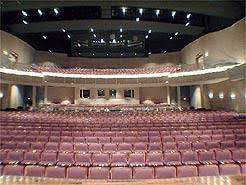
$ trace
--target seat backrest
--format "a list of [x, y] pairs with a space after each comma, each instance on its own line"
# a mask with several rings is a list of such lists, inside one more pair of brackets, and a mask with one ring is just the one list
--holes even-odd
[[111, 170], [111, 179], [132, 179], [132, 169], [128, 167], [112, 167]]

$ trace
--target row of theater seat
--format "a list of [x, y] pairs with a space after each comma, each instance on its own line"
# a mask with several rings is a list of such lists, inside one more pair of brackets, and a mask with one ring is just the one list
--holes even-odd
[[40, 135], [36, 132], [32, 132], [34, 133], [27, 134], [17, 133], [19, 134], [12, 135], [4, 133], [0, 136], [0, 141], [4, 142], [8, 141], [8, 142], [12, 141], [17, 142], [53, 142], [71, 142], [78, 143], [76, 142], [97, 143], [136, 143], [140, 142], [149, 143], [157, 142], [161, 143], [172, 142], [196, 142], [198, 141], [203, 142], [214, 141], [223, 142], [235, 140], [235, 141], [246, 140], [246, 137], [244, 133], [238, 134], [229, 134], [221, 135], [223, 134], [205, 135], [198, 135], [200, 136], [195, 135], [181, 136], [183, 135], [173, 136], [119, 136], [120, 134], [117, 136], [78, 136], [83, 134], [79, 133], [74, 133], [75, 136], [56, 136], [53, 134], [45, 133], [45, 132]]
[[151, 143], [146, 143], [142, 142], [136, 143], [103, 143], [105, 144], [97, 143], [85, 143], [81, 142], [77, 143], [63, 142], [45, 142], [47, 143], [41, 142], [3, 142], [0, 146], [2, 151], [15, 151], [13, 150], [22, 151], [51, 151], [74, 152], [87, 152], [91, 153], [102, 152], [106, 153], [123, 152], [159, 152], [178, 151], [182, 152], [183, 151], [199, 151], [210, 150], [229, 149], [246, 148], [246, 140], [241, 141], [228, 141], [220, 142], [216, 141], [200, 142], [181, 142]]
[[185, 166], [171, 167], [132, 167], [134, 168], [126, 167], [111, 167], [113, 168], [105, 167], [68, 167], [50, 166], [46, 167], [42, 166], [34, 165], [23, 166], [19, 165], [10, 165], [0, 166], [0, 174], [7, 175], [24, 176], [22, 175], [29, 176], [44, 177], [61, 178], [84, 179], [133, 179], [154, 179], [169, 178], [182, 177], [205, 176], [230, 175], [238, 175], [246, 173], [246, 165], [230, 164], [224, 164], [222, 165], [204, 165], [196, 167], [197, 166]]
[[155, 67], [149, 68], [151, 67], [142, 68], [122, 69], [102, 69], [76, 68], [65, 68], [49, 66], [42, 66], [34, 67], [33, 69], [38, 71], [41, 72], [54, 72], [61, 73], [80, 74], [97, 74], [101, 75], [120, 74], [149, 74], [156, 73], [171, 72], [175, 72], [180, 70], [181, 69], [179, 65], [175, 65], [177, 66], [161, 66]]
[[0, 152], [0, 164], [13, 164], [34, 165], [55, 166], [112, 166], [110, 167], [119, 166], [128, 166], [132, 167], [137, 166], [169, 166], [192, 165], [221, 164], [233, 164], [235, 163], [242, 164], [246, 163], [245, 154], [246, 156], [246, 150], [216, 150], [214, 151], [201, 151], [197, 152], [193, 151], [177, 152], [153, 153], [122, 153], [120, 152], [108, 154], [109, 153], [76, 153], [68, 152], [70, 153], [52, 151], [54, 152], [43, 151], [45, 152], [29, 152], [11, 151], [7, 152], [3, 151]]

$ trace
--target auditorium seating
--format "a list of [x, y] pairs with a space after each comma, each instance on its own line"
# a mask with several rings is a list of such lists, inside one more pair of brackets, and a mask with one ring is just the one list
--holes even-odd
[[229, 175], [234, 175], [245, 173], [245, 157], [246, 153], [245, 144], [245, 120], [241, 119], [238, 114], [232, 112], [214, 111], [184, 111], [180, 112], [85, 112], [81, 113], [55, 112], [48, 113], [42, 112], [0, 112], [1, 139], [0, 162], [0, 170], [2, 175], [19, 175], [61, 178], [98, 179], [119, 179], [168, 178], [198, 176]]
[[181, 70], [181, 66], [179, 65], [174, 65], [172, 66], [166, 66], [150, 67], [136, 68], [132, 68], [126, 69], [128, 68], [116, 69], [104, 69], [84, 68], [65, 68], [54, 66], [33, 66], [32, 69], [37, 71], [40, 72], [51, 72], [56, 73], [75, 74], [88, 74], [103, 75], [122, 74], [148, 74], [159, 73], [172, 72], [176, 72]]

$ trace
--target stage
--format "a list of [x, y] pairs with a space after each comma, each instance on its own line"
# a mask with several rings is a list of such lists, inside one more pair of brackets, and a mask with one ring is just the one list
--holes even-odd
[[246, 183], [246, 175], [243, 175], [239, 176], [225, 176], [203, 177], [192, 177], [186, 178], [164, 179], [158, 179], [140, 180], [142, 179], [136, 180], [120, 180], [122, 181], [116, 180], [82, 180], [66, 179], [44, 178], [35, 177], [19, 176], [0, 176], [0, 184], [7, 185], [35, 185], [39, 184], [46, 185], [98, 185], [104, 185], [108, 184], [113, 185], [163, 185], [161, 184], [170, 185], [245, 185]]

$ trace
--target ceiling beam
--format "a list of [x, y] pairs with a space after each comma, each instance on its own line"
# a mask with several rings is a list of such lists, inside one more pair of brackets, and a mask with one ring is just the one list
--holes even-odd
[[50, 0], [45, 2], [37, 0], [31, 1], [20, 1], [6, 1], [2, 3], [2, 12], [9, 11], [14, 11], [26, 9], [49, 8], [61, 7], [84, 6], [101, 6], [104, 13], [105, 13], [105, 9], [109, 9], [112, 6], [118, 6], [139, 7], [146, 8], [167, 9], [195, 13], [206, 15], [213, 16], [221, 17], [231, 19], [236, 19], [240, 17], [243, 11], [239, 4], [235, 2], [231, 1], [206, 1], [198, 0], [188, 1], [182, 0], [178, 1], [158, 0], [124, 0], [126, 1], [118, 0], [111, 1], [107, 0], [93, 0], [87, 1], [89, 0], [81, 1], [64, 1]]
[[173, 33], [178, 32], [181, 34], [197, 36], [203, 33], [204, 27], [192, 26], [186, 26], [182, 24], [161, 23], [159, 22], [140, 21], [140, 22], [125, 20], [75, 20], [71, 21], [54, 21], [34, 23], [30, 23], [26, 25], [24, 24], [19, 24], [9, 25], [9, 28], [15, 33], [38, 33], [47, 32], [60, 31], [65, 28], [68, 31], [89, 31], [91, 27], [98, 31], [118, 30], [122, 28], [127, 31], [140, 31], [147, 32], [151, 28], [152, 32], [167, 33]]

